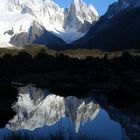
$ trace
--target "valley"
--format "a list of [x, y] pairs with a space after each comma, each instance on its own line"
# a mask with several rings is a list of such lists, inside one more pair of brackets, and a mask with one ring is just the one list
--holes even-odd
[[52, 0], [0, 0], [0, 113], [0, 139], [3, 140], [60, 140], [77, 140], [81, 139], [86, 140], [138, 140], [140, 139], [140, 58], [140, 0], [119, 0], [109, 5], [107, 10], [101, 17], [96, 9], [97, 2], [95, 7], [83, 0], [72, 0], [69, 5], [62, 8]]

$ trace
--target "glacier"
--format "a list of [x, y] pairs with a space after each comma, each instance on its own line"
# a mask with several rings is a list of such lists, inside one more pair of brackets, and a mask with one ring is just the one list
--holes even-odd
[[[62, 8], [52, 0], [29, 0], [31, 1], [25, 0], [0, 0], [0, 47], [10, 47], [14, 45], [10, 43], [13, 36], [17, 35], [21, 33], [29, 33], [30, 29], [35, 21], [40, 26], [36, 28], [42, 28], [42, 27], [49, 32], [62, 39], [67, 43], [71, 43], [71, 42], [80, 38], [84, 36], [85, 34], [90, 28], [92, 26], [98, 21], [99, 17], [99, 16], [96, 10], [92, 5], [88, 5], [84, 2], [81, 0], [73, 0], [70, 6], [66, 9]], [[9, 32], [13, 32], [10, 35]]]

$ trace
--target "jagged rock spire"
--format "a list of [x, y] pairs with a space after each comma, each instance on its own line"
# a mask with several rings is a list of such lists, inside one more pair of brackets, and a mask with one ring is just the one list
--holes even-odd
[[[71, 42], [80, 38], [83, 37], [86, 32], [88, 32], [89, 28], [98, 20], [98, 16], [97, 12], [94, 7], [83, 2], [83, 0], [73, 0], [70, 6], [66, 10], [62, 8], [52, 0], [0, 0], [0, 12], [0, 36], [5, 43], [2, 46], [8, 46], [6, 45], [14, 41], [12, 40], [14, 35], [19, 35], [21, 32], [29, 34], [29, 30], [32, 25], [32, 24], [35, 20], [37, 22], [46, 30], [53, 33], [54, 35], [59, 37], [65, 41], [67, 43], [71, 43]], [[5, 34], [4, 33], [10, 30], [14, 31], [13, 32], [12, 36]], [[0, 41], [0, 45], [1, 47], [1, 42]], [[3, 18], [6, 17], [8, 18]], [[2, 24], [5, 23], [7, 24]]]

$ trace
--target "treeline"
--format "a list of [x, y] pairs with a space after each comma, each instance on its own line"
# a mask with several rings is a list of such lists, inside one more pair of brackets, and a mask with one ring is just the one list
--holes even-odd
[[[131, 56], [128, 52], [124, 52], [121, 57], [115, 57], [112, 59], [108, 59], [108, 55], [106, 54], [101, 58], [97, 57], [95, 58], [90, 56], [83, 59], [72, 58], [67, 56], [62, 53], [60, 53], [53, 55], [48, 54], [43, 49], [34, 57], [30, 54], [24, 51], [19, 52], [18, 54], [13, 56], [10, 54], [6, 54], [1, 58], [0, 59], [0, 76], [2, 77], [11, 76], [15, 74], [19, 74], [38, 73], [45, 73], [57, 71], [62, 71], [60, 70], [67, 71], [71, 71], [75, 72], [80, 71], [78, 72], [85, 71], [92, 71], [92, 72], [98, 69], [103, 69], [105, 70], [101, 72], [103, 73], [106, 69], [111, 68], [111, 69], [117, 67], [128, 68], [132, 68], [133, 66], [138, 67], [140, 66], [136, 64], [138, 64], [139, 63], [140, 57], [136, 56]], [[99, 72], [101, 71], [97, 71], [95, 72]]]
[[[116, 57], [112, 59], [108, 59], [108, 55], [104, 55], [104, 57], [103, 58], [99, 58], [87, 57], [86, 58], [81, 60], [76, 58], [71, 58], [60, 53], [57, 55], [53, 56], [48, 54], [42, 49], [35, 57], [26, 52], [21, 52], [16, 55], [12, 56], [8, 54], [4, 55], [0, 60], [0, 78], [9, 78], [19, 74], [33, 74], [42, 73], [40, 74], [47, 73], [55, 73], [62, 72], [62, 75], [69, 74], [66, 76], [72, 76], [76, 74], [83, 74], [83, 76], [85, 76], [90, 75], [90, 79], [92, 77], [93, 80], [102, 82], [111, 80], [114, 77], [118, 78], [120, 74], [122, 74], [120, 78], [124, 78], [127, 72], [134, 71], [134, 72], [130, 73], [129, 77], [133, 77], [133, 76], [137, 71], [139, 75], [140, 65], [140, 57], [138, 56], [131, 56], [128, 52], [124, 52], [122, 56], [120, 57]], [[137, 78], [139, 77], [134, 77]]]

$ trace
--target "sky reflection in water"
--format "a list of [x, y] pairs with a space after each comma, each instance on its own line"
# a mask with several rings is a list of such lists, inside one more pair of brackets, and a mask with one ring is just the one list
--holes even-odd
[[124, 134], [120, 124], [111, 120], [109, 117], [107, 112], [101, 108], [99, 104], [92, 99], [88, 98], [89, 99], [79, 99], [75, 97], [69, 97], [65, 98], [51, 94], [46, 90], [42, 90], [31, 86], [27, 86], [19, 89], [19, 94], [18, 101], [13, 105], [13, 109], [17, 112], [13, 119], [9, 121], [9, 124], [7, 124], [5, 129], [0, 129], [0, 139], [3, 140], [5, 136], [11, 135], [13, 131], [21, 137], [25, 136], [32, 139], [48, 139], [54, 136], [56, 137], [63, 136], [64, 139], [78, 139], [82, 137], [86, 139], [92, 139], [94, 138], [110, 140], [121, 140]]

